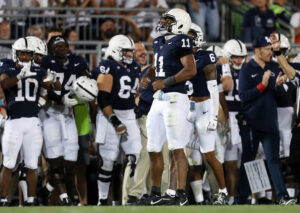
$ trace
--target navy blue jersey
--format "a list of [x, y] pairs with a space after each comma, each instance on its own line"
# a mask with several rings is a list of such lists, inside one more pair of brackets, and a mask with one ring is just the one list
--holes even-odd
[[[278, 132], [278, 118], [277, 114], [276, 89], [276, 78], [280, 70], [279, 65], [273, 62], [268, 63], [267, 62], [263, 70], [252, 58], [246, 65], [242, 67], [239, 76], [239, 83], [238, 90], [242, 105], [242, 109], [246, 119], [252, 128], [265, 132]], [[263, 77], [264, 72], [271, 69], [271, 74], [269, 80], [268, 86], [265, 90], [261, 92], [257, 87], [261, 82]]]
[[126, 67], [122, 66], [113, 60], [105, 60], [100, 63], [98, 67], [92, 70], [92, 74], [93, 78], [97, 80], [99, 73], [105, 74], [109, 74], [113, 76], [113, 84], [110, 99], [110, 103], [113, 109], [125, 110], [129, 109], [133, 109], [135, 106], [135, 99], [136, 91], [139, 85], [139, 74], [141, 69], [138, 63], [134, 62]]
[[295, 85], [292, 82], [288, 81], [282, 85], [278, 87], [277, 86], [276, 94], [277, 106], [280, 107], [293, 107], [294, 103], [295, 105], [296, 97], [296, 93], [297, 93]]
[[192, 78], [188, 81], [186, 82], [188, 94], [195, 97], [199, 97], [210, 96], [207, 86], [205, 74], [202, 69], [208, 65], [217, 63], [216, 62], [216, 56], [214, 52], [205, 50], [198, 50], [194, 56], [196, 62], [197, 74]]
[[[40, 87], [42, 80], [47, 74], [45, 69], [39, 67], [31, 66], [31, 72], [38, 73], [34, 76], [32, 76], [25, 78], [21, 78], [16, 85], [8, 89], [4, 90], [7, 107], [7, 113], [10, 119], [14, 119], [24, 117], [37, 117], [39, 110], [38, 106], [39, 92]], [[6, 74], [10, 77], [14, 77], [21, 72], [21, 68], [16, 67], [16, 63], [11, 60], [6, 59], [2, 59], [0, 63], [0, 74]]]
[[54, 91], [59, 95], [63, 95], [69, 92], [72, 87], [73, 81], [81, 75], [81, 73], [88, 69], [87, 63], [86, 63], [85, 59], [78, 55], [72, 54], [68, 54], [68, 61], [64, 64], [55, 59], [53, 55], [48, 55], [42, 58], [42, 62], [41, 66], [45, 68], [46, 70], [49, 69], [56, 72], [62, 87], [61, 91]]
[[[192, 45], [193, 43], [191, 38], [186, 35], [181, 34], [177, 35], [166, 41], [164, 36], [160, 36], [153, 41], [153, 45], [155, 61], [154, 63], [156, 68], [156, 80], [163, 80], [169, 77], [177, 74], [183, 67], [180, 58], [193, 53]], [[173, 85], [167, 88], [163, 89], [164, 92], [175, 92], [186, 93], [185, 82], [181, 82]]]
[[[229, 92], [224, 92], [226, 101], [228, 107], [228, 111], [231, 112], [240, 112], [241, 110], [241, 104], [238, 92], [239, 78], [239, 74], [240, 70], [235, 70], [231, 72], [232, 76], [233, 86], [232, 90]], [[222, 65], [217, 65], [217, 80], [218, 84], [223, 83], [221, 82], [222, 72]], [[245, 65], [244, 63], [243, 67]]]

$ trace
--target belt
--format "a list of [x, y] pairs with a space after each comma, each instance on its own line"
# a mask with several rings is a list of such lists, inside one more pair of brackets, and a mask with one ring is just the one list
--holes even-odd
[[199, 97], [191, 96], [190, 99], [191, 101], [198, 102], [202, 102], [207, 100], [211, 98], [208, 96]]

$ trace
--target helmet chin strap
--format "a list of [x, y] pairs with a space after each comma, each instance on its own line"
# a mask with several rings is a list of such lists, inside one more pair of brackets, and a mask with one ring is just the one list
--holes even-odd
[[31, 64], [31, 61], [27, 62], [22, 62], [18, 60], [17, 64], [23, 67], [28, 66]]

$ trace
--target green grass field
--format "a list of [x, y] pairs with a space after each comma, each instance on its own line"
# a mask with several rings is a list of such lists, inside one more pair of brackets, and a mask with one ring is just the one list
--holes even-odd
[[167, 207], [163, 206], [149, 207], [98, 207], [94, 206], [84, 207], [21, 207], [0, 207], [0, 213], [56, 213], [84, 213], [82, 212], [91, 213], [127, 213], [131, 212], [138, 213], [192, 213], [265, 213], [269, 212], [274, 213], [300, 213], [300, 205], [294, 206], [263, 205], [255, 206], [245, 205], [240, 206], [196, 206], [174, 207]]

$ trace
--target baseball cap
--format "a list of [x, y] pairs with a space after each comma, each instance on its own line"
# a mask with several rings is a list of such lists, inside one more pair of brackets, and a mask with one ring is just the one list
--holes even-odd
[[265, 36], [260, 36], [256, 38], [253, 42], [253, 46], [254, 48], [258, 48], [266, 46], [271, 45], [271, 39], [270, 41], [269, 37]]

